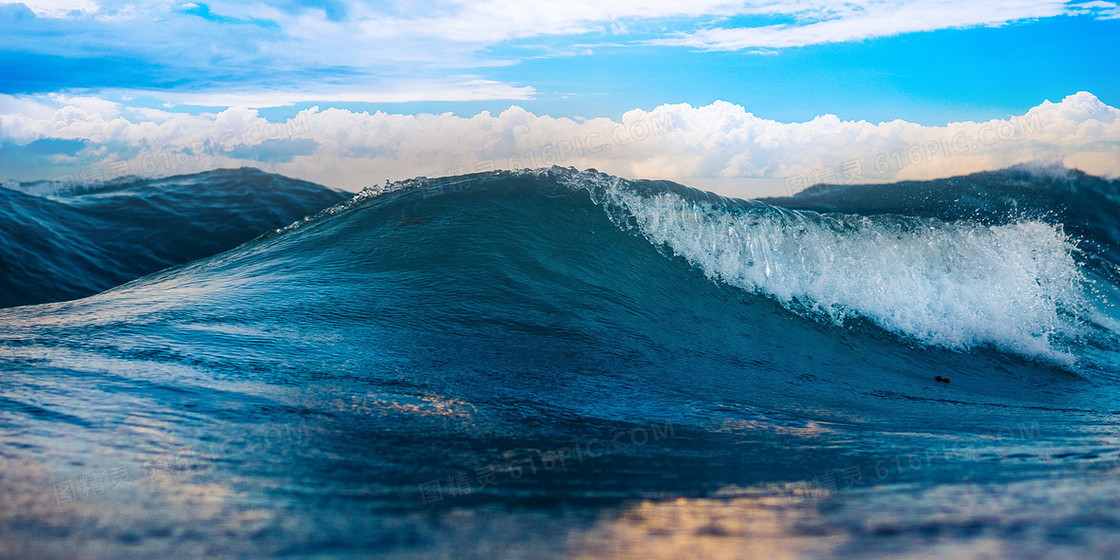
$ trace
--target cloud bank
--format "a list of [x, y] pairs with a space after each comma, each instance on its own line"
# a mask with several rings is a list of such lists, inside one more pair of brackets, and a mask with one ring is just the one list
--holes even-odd
[[[824, 115], [806, 122], [783, 123], [754, 116], [743, 107], [719, 101], [702, 107], [669, 103], [649, 111], [634, 109], [615, 119], [577, 120], [536, 115], [514, 106], [496, 115], [485, 111], [473, 116], [372, 113], [313, 107], [281, 122], [269, 122], [252, 109], [234, 108], [215, 113], [190, 114], [131, 107], [94, 97], [50, 96], [0, 96], [0, 160], [11, 175], [0, 179], [55, 179], [65, 182], [101, 181], [125, 175], [160, 176], [227, 167], [251, 166], [352, 191], [387, 180], [553, 165], [593, 168], [630, 178], [664, 178], [746, 197], [799, 190], [817, 182], [847, 183], [936, 178], [1007, 167], [1027, 162], [1059, 163], [1097, 175], [1120, 178], [1120, 111], [1084, 91], [1054, 103], [1047, 101], [1021, 115], [988, 121], [929, 126], [898, 120], [876, 124]], [[742, 191], [743, 186], [767, 184], [770, 192]]]

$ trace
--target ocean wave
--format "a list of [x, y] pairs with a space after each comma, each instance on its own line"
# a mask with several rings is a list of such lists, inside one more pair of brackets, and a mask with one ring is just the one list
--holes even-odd
[[481, 197], [488, 185], [532, 179], [545, 184], [535, 188], [585, 190], [623, 229], [636, 229], [650, 243], [684, 259], [714, 280], [776, 300], [792, 311], [840, 324], [861, 318], [913, 342], [958, 350], [991, 347], [1028, 357], [1070, 364], [1076, 360], [1074, 347], [1088, 334], [1086, 323], [1099, 324], [1108, 313], [1093, 308], [1090, 283], [1078, 260], [1078, 241], [1066, 234], [1062, 225], [1022, 217], [997, 223], [980, 219], [943, 220], [939, 218], [880, 213], [817, 212], [783, 208], [759, 202], [730, 199], [664, 181], [630, 181], [593, 171], [556, 168], [521, 172], [504, 172], [435, 180], [419, 179], [372, 188], [351, 202], [399, 193], [425, 198], [463, 191]]
[[962, 350], [989, 345], [1025, 355], [1069, 361], [1073, 358], [1060, 345], [1078, 337], [1084, 306], [1084, 276], [1074, 257], [1075, 246], [1060, 228], [1035, 220], [993, 226], [967, 221], [952, 222], [900, 216], [823, 215], [769, 207], [724, 207], [694, 203], [668, 193], [648, 198], [618, 192], [611, 201], [626, 208], [646, 238], [685, 258], [712, 277], [746, 290], [771, 296], [793, 310], [825, 317], [841, 325], [845, 319], [863, 317], [886, 329], [922, 343]]

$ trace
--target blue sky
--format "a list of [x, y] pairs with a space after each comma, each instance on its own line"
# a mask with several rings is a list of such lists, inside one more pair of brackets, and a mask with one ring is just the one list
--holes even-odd
[[[715, 107], [755, 140], [785, 123], [809, 126], [815, 134], [899, 120], [945, 135], [948, 123], [1016, 118], [1048, 101], [1058, 102], [1085, 91], [1053, 118], [1076, 121], [1072, 105], [1108, 125], [1094, 132], [1093, 142], [1110, 146], [1091, 160], [1099, 171], [1120, 139], [1111, 137], [1112, 122], [1093, 107], [1120, 105], [1120, 9], [1114, 1], [1008, 0], [992, 4], [967, 0], [734, 1], [720, 0], [496, 0], [195, 2], [75, 0], [31, 0], [0, 5], [0, 164], [9, 168], [0, 177], [24, 179], [98, 161], [122, 161], [171, 140], [169, 129], [198, 131], [236, 117], [246, 127], [253, 117], [276, 123], [335, 108], [355, 124], [364, 112], [403, 115], [452, 113], [466, 118], [485, 113], [494, 123], [474, 123], [490, 131], [499, 115], [514, 105], [534, 114], [533, 131], [550, 127], [548, 118], [624, 120], [626, 112], [686, 103], [702, 119], [705, 107]], [[324, 138], [303, 133], [230, 147], [223, 155], [265, 165], [316, 154], [323, 161]], [[757, 163], [748, 173], [767, 175], [794, 172], [793, 163]], [[478, 160], [501, 141], [491, 139], [457, 157]], [[1068, 161], [1072, 148], [1055, 136], [1047, 149]], [[715, 174], [731, 180], [742, 166], [728, 164]], [[832, 114], [845, 123], [840, 129], [815, 117]], [[742, 115], [773, 122], [762, 127]], [[152, 123], [164, 123], [154, 137]], [[365, 150], [341, 145], [346, 153]], [[878, 136], [896, 134], [880, 127]]]
[[395, 112], [500, 111], [514, 102], [533, 112], [572, 117], [618, 116], [626, 110], [682, 102], [700, 106], [719, 99], [742, 105], [761, 117], [801, 121], [824, 113], [876, 122], [898, 118], [927, 124], [1006, 116], [1085, 89], [1112, 106], [1120, 102], [1120, 75], [1114, 63], [1120, 53], [1120, 12], [1111, 2], [1002, 2], [997, 9], [974, 2], [695, 2], [687, 9], [678, 2], [346, 2], [191, 3], [64, 1], [4, 4], [1, 8], [0, 94], [40, 94], [60, 91], [94, 93], [156, 106], [201, 104], [197, 110], [234, 105], [289, 108], [270, 112], [279, 118], [316, 104]]

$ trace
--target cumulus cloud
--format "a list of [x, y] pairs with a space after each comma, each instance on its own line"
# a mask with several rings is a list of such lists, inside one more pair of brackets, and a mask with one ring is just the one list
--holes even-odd
[[[252, 109], [236, 108], [198, 115], [130, 107], [96, 98], [55, 96], [25, 97], [0, 96], [0, 145], [11, 152], [45, 139], [76, 141], [50, 158], [53, 177], [78, 181], [106, 179], [125, 174], [166, 175], [226, 167], [251, 166], [350, 190], [389, 180], [493, 170], [558, 165], [592, 168], [633, 178], [665, 178], [738, 195], [754, 196], [801, 189], [817, 182], [868, 182], [945, 177], [1043, 160], [1107, 177], [1120, 177], [1120, 112], [1083, 91], [1055, 103], [1047, 101], [1021, 115], [1005, 119], [929, 126], [898, 120], [876, 124], [824, 115], [805, 122], [784, 123], [757, 117], [740, 106], [724, 102], [697, 107], [685, 104], [663, 105], [650, 111], [631, 110], [618, 119], [577, 120], [536, 115], [514, 106], [496, 115], [486, 111], [466, 118], [454, 115], [367, 113], [314, 107], [282, 122], [269, 122]], [[744, 192], [741, 187], [759, 179], [768, 179], [772, 192]], [[35, 148], [41, 156], [44, 143]]]

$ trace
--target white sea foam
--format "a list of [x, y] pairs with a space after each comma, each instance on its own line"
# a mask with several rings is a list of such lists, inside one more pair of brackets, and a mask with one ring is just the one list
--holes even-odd
[[1063, 350], [1064, 343], [1076, 338], [1085, 304], [1084, 278], [1074, 258], [1075, 246], [1059, 227], [1035, 220], [990, 226], [968, 221], [956, 222], [888, 216], [819, 215], [766, 206], [727, 208], [704, 202], [689, 201], [674, 193], [642, 194], [615, 181], [603, 187], [603, 175], [594, 178], [586, 174], [580, 179], [600, 183], [595, 190], [607, 205], [623, 209], [652, 243], [672, 250], [712, 278], [748, 291], [770, 296], [792, 310], [840, 322], [861, 316], [888, 330], [921, 343], [961, 350], [988, 345], [1032, 357], [1069, 363], [1073, 358]]

